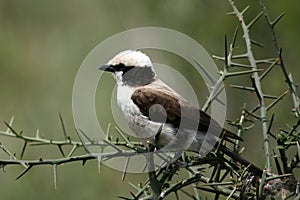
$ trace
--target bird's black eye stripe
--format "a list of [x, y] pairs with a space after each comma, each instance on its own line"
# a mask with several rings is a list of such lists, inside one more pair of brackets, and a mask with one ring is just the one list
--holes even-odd
[[121, 63], [117, 65], [114, 65], [115, 72], [116, 71], [123, 71], [124, 73], [124, 74], [130, 70], [131, 69], [135, 67], [126, 66], [122, 63]]
[[123, 71], [125, 69], [125, 65], [121, 63], [117, 65], [115, 65], [113, 66], [116, 72], [117, 71]]

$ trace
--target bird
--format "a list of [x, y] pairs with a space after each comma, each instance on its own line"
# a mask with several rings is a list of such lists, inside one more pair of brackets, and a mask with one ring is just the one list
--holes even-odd
[[125, 117], [130, 129], [134, 132], [135, 136], [146, 141], [151, 141], [158, 150], [163, 148], [185, 150], [203, 154], [203, 156], [218, 146], [225, 155], [237, 159], [242, 165], [249, 166], [257, 174], [261, 174], [262, 170], [249, 162], [225, 146], [219, 144], [218, 139], [222, 138], [229, 141], [242, 139], [235, 134], [222, 127], [206, 113], [191, 103], [161, 80], [160, 80], [155, 71], [151, 59], [146, 54], [138, 50], [125, 50], [118, 53], [105, 64], [100, 66], [99, 70], [111, 73], [115, 78], [117, 85], [117, 103]]

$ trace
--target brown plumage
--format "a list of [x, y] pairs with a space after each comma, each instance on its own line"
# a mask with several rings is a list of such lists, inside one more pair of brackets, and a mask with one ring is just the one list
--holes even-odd
[[[224, 139], [228, 139], [230, 138], [234, 139], [243, 140], [233, 133], [225, 129], [222, 129], [218, 123], [207, 114], [196, 107], [190, 103], [180, 96], [175, 96], [173, 91], [169, 88], [165, 87], [157, 87], [155, 82], [146, 86], [138, 87], [132, 95], [131, 100], [137, 105], [140, 110], [145, 116], [150, 117], [149, 110], [156, 118], [149, 119], [156, 122], [168, 123], [172, 124], [176, 128], [192, 128], [205, 133], [210, 127], [210, 131], [220, 131], [225, 135]], [[196, 123], [198, 126], [194, 127]], [[184, 123], [181, 123], [183, 119]]]

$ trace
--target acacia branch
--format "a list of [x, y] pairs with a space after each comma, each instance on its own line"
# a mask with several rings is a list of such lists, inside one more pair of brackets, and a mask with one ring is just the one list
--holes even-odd
[[296, 86], [293, 81], [291, 74], [288, 74], [284, 64], [284, 61], [282, 55], [282, 49], [279, 44], [276, 34], [275, 30], [275, 26], [284, 15], [284, 13], [281, 13], [273, 22], [270, 18], [263, 0], [260, 0], [260, 4], [266, 20], [266, 22], [272, 33], [273, 43], [276, 49], [278, 58], [280, 61], [280, 63], [279, 63], [283, 74], [285, 78], [285, 80], [288, 85], [292, 95], [294, 106], [294, 110], [296, 117], [300, 117], [300, 99], [296, 91]]
[[229, 0], [229, 2], [233, 10], [234, 15], [235, 14], [239, 21], [243, 31], [243, 39], [244, 37], [247, 52], [246, 54], [251, 67], [252, 67], [253, 73], [252, 72], [254, 87], [255, 87], [257, 96], [259, 100], [260, 108], [260, 117], [262, 125], [262, 132], [264, 140], [264, 146], [266, 163], [266, 167], [268, 171], [271, 171], [271, 157], [269, 145], [268, 127], [267, 118], [267, 111], [266, 104], [265, 104], [263, 92], [258, 71], [259, 70], [256, 64], [256, 59], [255, 61], [254, 55], [251, 48], [251, 41], [249, 33], [249, 29], [248, 26], [244, 20], [243, 14], [246, 12], [240, 12], [235, 5], [235, 3], [233, 0]]

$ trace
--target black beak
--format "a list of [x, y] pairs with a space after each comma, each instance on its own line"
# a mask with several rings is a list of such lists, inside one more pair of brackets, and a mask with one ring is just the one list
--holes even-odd
[[115, 68], [111, 65], [103, 65], [98, 69], [100, 70], [114, 73], [115, 72]]

